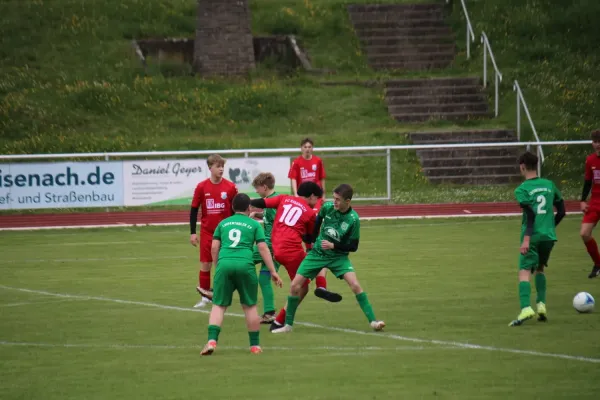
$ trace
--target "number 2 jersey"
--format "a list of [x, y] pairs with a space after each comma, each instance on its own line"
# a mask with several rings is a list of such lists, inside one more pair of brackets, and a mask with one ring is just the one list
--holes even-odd
[[271, 235], [273, 249], [275, 253], [282, 254], [287, 251], [303, 251], [302, 244], [304, 235], [312, 234], [314, 228], [315, 218], [315, 214], [304, 198], [287, 195], [277, 195], [279, 196], [264, 198], [266, 208], [277, 208], [276, 212]]
[[219, 223], [213, 235], [213, 240], [217, 240], [221, 241], [221, 245], [218, 257], [218, 261], [227, 260], [232, 260], [247, 261], [254, 269], [253, 256], [253, 248], [255, 243], [265, 242], [265, 234], [263, 229], [259, 222], [243, 214], [236, 214], [223, 220]]
[[[515, 195], [516, 199], [519, 204], [529, 206], [535, 214], [535, 220], [533, 233], [531, 237], [531, 242], [550, 241], [556, 241], [554, 213], [554, 205], [562, 200], [562, 196], [560, 192], [553, 182], [542, 178], [537, 177], [525, 180], [515, 191]], [[523, 211], [521, 234], [522, 241], [527, 225], [527, 215]]]

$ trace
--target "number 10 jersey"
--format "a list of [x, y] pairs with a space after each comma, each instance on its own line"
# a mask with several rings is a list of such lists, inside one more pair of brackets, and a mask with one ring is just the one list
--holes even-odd
[[284, 254], [287, 251], [302, 251], [302, 239], [304, 235], [313, 233], [316, 215], [304, 198], [285, 195], [281, 195], [265, 199], [266, 208], [277, 208], [271, 236], [274, 253]]

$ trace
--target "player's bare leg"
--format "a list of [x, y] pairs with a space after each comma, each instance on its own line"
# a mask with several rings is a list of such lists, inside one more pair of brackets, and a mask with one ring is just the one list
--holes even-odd
[[248, 332], [249, 336], [250, 344], [250, 351], [254, 354], [258, 354], [262, 352], [259, 340], [260, 318], [258, 314], [256, 305], [250, 306], [242, 305], [245, 315]]
[[308, 286], [309, 280], [302, 275], [296, 274], [290, 286], [290, 294], [287, 301], [286, 310], [285, 325], [271, 330], [272, 333], [284, 333], [291, 332], [295, 316], [296, 311], [301, 301], [306, 295], [308, 291]]
[[213, 292], [210, 288], [210, 275], [212, 266], [212, 262], [201, 262], [200, 270], [199, 275], [199, 285], [196, 289], [201, 296], [201, 300], [193, 308], [199, 308], [211, 303], [213, 296]]
[[592, 259], [594, 263], [594, 265], [591, 272], [588, 276], [588, 278], [594, 278], [600, 275], [600, 253], [598, 249], [598, 245], [592, 235], [592, 232], [596, 224], [590, 223], [581, 223], [580, 235], [586, 247], [588, 253]]
[[357, 278], [356, 273], [352, 272], [348, 272], [344, 274], [343, 278], [346, 282], [352, 291], [355, 295], [361, 309], [367, 318], [371, 327], [376, 331], [381, 331], [385, 326], [385, 322], [376, 319], [372, 306], [369, 301], [367, 295], [363, 290]]
[[340, 294], [327, 290], [327, 281], [326, 279], [327, 271], [325, 268], [320, 271], [315, 280], [317, 288], [314, 291], [315, 296], [330, 302], [339, 302], [342, 300], [342, 296]]
[[215, 350], [217, 346], [218, 339], [226, 310], [227, 310], [227, 307], [213, 305], [210, 315], [209, 319], [208, 334], [208, 342], [201, 351], [200, 355], [202, 356], [211, 355]]

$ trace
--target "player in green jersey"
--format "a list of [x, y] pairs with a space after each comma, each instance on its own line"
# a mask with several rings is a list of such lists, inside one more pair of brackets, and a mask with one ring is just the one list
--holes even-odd
[[[258, 281], [260, 286], [263, 298], [263, 314], [261, 318], [261, 324], [269, 324], [273, 322], [275, 318], [275, 311], [274, 294], [271, 282], [271, 275], [266, 265], [263, 261], [257, 248], [254, 249], [254, 260], [255, 264], [261, 264]], [[275, 185], [275, 177], [270, 173], [260, 173], [253, 180], [252, 185], [255, 189], [256, 193], [262, 198], [269, 198], [279, 195], [274, 189]], [[260, 212], [252, 212], [250, 215], [251, 218], [263, 219], [263, 225], [265, 233], [265, 241], [272, 255], [273, 251], [271, 239], [271, 234], [276, 213], [276, 209], [267, 209]], [[273, 259], [274, 265], [278, 272], [280, 265]]]
[[351, 208], [351, 201], [353, 194], [353, 188], [347, 184], [342, 184], [335, 188], [333, 194], [333, 202], [325, 203], [321, 208], [317, 217], [314, 234], [316, 238], [314, 246], [301, 263], [296, 275], [291, 284], [291, 290], [287, 303], [287, 312], [284, 327], [272, 330], [273, 333], [286, 333], [292, 330], [295, 315], [300, 299], [300, 294], [307, 280], [315, 278], [323, 268], [328, 268], [338, 279], [344, 279], [354, 293], [361, 308], [373, 329], [380, 332], [385, 326], [384, 322], [376, 319], [374, 312], [366, 294], [361, 287], [352, 264], [349, 259], [349, 253], [357, 251], [360, 237], [360, 222], [358, 214]]
[[240, 297], [240, 302], [244, 311], [249, 334], [251, 352], [256, 354], [262, 352], [259, 343], [259, 335], [260, 319], [256, 309], [258, 285], [253, 255], [253, 248], [256, 243], [263, 260], [271, 275], [271, 279], [281, 288], [282, 282], [275, 269], [270, 251], [265, 241], [265, 235], [262, 226], [256, 221], [249, 217], [250, 198], [245, 194], [238, 194], [233, 198], [232, 205], [235, 214], [219, 223], [213, 235], [211, 251], [212, 257], [216, 264], [213, 289], [213, 305], [209, 319], [208, 334], [208, 342], [201, 351], [201, 355], [211, 355], [216, 348], [225, 312], [232, 302], [233, 293], [237, 290]]
[[[530, 300], [531, 292], [530, 278], [533, 272], [537, 296], [537, 312], [539, 321], [547, 321], [546, 300], [546, 277], [543, 270], [547, 267], [551, 251], [557, 239], [555, 229], [565, 215], [565, 208], [561, 193], [552, 181], [538, 177], [537, 173], [538, 157], [530, 152], [526, 152], [519, 157], [520, 170], [525, 180], [515, 191], [515, 198], [523, 210], [519, 267], [519, 294], [521, 311], [516, 320], [512, 321], [508, 326], [519, 326], [525, 321], [534, 317], [536, 313], [531, 306]], [[557, 212], [554, 216], [554, 207], [556, 207]]]

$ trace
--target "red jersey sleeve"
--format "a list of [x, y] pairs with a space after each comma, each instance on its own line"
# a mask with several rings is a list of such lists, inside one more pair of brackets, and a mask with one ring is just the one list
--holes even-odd
[[288, 178], [289, 178], [296, 181], [296, 182], [300, 182], [299, 165], [297, 161], [298, 160], [293, 160], [288, 173]]
[[326, 178], [326, 174], [322, 159], [319, 159], [319, 169], [318, 167], [319, 174], [318, 181], [321, 181]]
[[191, 207], [194, 208], [200, 208], [201, 204], [203, 204], [204, 198], [204, 192], [202, 183], [199, 183], [196, 187], [193, 195]]
[[593, 174], [589, 157], [587, 159], [586, 157], [585, 168], [585, 180], [593, 180]]
[[285, 196], [281, 195], [278, 195], [278, 196], [266, 198], [264, 199], [266, 206], [266, 208], [277, 208]]

